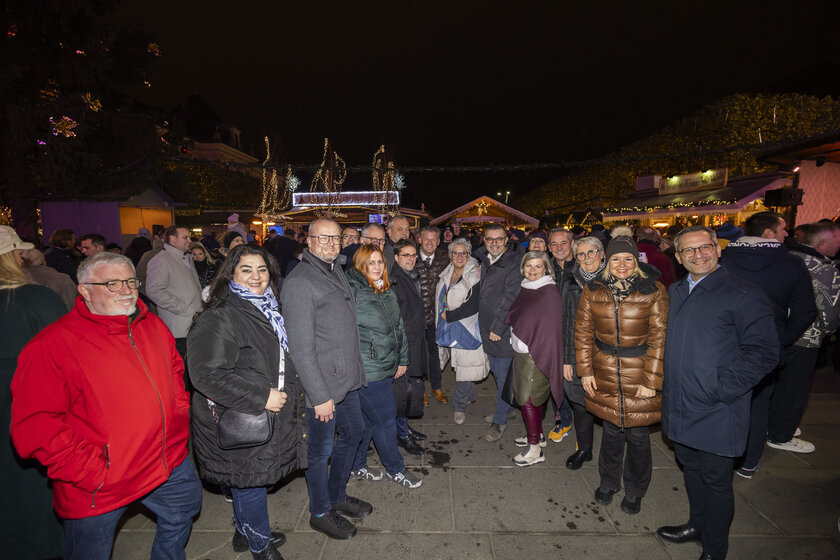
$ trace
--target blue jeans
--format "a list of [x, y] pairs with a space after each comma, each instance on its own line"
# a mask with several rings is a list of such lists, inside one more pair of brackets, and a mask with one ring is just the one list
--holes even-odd
[[493, 415], [493, 423], [500, 426], [506, 424], [507, 419], [507, 415], [511, 407], [500, 397], [507, 377], [510, 371], [513, 360], [513, 357], [495, 357], [487, 354], [491, 370], [495, 376], [497, 387], [497, 397], [496, 408]]
[[247, 536], [250, 551], [258, 553], [266, 549], [270, 543], [271, 534], [267, 502], [267, 493], [266, 488], [262, 487], [240, 489], [231, 487], [230, 489], [233, 501], [234, 514], [233, 518], [237, 531]]
[[396, 417], [396, 424], [397, 436], [401, 438], [407, 437], [409, 433], [408, 428], [408, 417]]
[[363, 387], [358, 391], [364, 420], [364, 436], [356, 452], [353, 469], [358, 470], [366, 466], [367, 451], [372, 437], [383, 465], [388, 473], [393, 475], [402, 472], [405, 467], [404, 462], [397, 445], [396, 414], [396, 406], [392, 386], [393, 378], [387, 378], [382, 380], [368, 383], [367, 387]]
[[563, 427], [571, 426], [573, 421], [572, 410], [567, 398], [564, 398], [558, 411], [557, 406], [552, 396], [551, 401], [555, 411], [555, 422], [560, 424]]
[[309, 429], [308, 466], [306, 477], [310, 503], [310, 512], [316, 515], [321, 515], [330, 511], [332, 504], [346, 500], [346, 486], [356, 451], [364, 434], [364, 422], [360, 408], [358, 391], [350, 391], [344, 400], [335, 405], [335, 413], [333, 419], [327, 422], [322, 422], [315, 417], [314, 408], [307, 408], [307, 416]]
[[[150, 560], [182, 560], [186, 559], [185, 548], [191, 532], [193, 518], [201, 509], [202, 489], [191, 460], [187, 457], [180, 465], [173, 469], [168, 480], [139, 500], [142, 504], [151, 510], [157, 517], [157, 529], [151, 553]], [[116, 527], [128, 505], [109, 512], [95, 516], [78, 519], [64, 519], [65, 543], [64, 560], [109, 560]]]

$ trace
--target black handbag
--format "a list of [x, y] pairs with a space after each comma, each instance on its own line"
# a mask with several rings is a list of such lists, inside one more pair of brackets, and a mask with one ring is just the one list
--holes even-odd
[[515, 372], [513, 368], [511, 367], [505, 380], [500, 397], [506, 403], [513, 407], [518, 407], [514, 393], [513, 386], [514, 388], [514, 378]]
[[399, 378], [395, 379], [392, 384], [396, 405], [396, 416], [401, 417], [418, 418], [423, 416], [423, 404], [424, 386], [423, 379], [419, 377], [411, 377], [404, 375]]
[[231, 409], [226, 409], [219, 415], [217, 427], [218, 446], [224, 450], [232, 450], [260, 446], [270, 441], [273, 434], [275, 412], [264, 410], [257, 414], [250, 414]]

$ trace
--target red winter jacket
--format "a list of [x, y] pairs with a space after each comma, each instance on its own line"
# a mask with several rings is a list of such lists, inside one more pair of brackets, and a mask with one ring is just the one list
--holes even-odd
[[16, 448], [23, 458], [33, 457], [45, 465], [53, 486], [55, 511], [63, 518], [84, 518], [113, 511], [145, 495], [167, 480], [172, 470], [186, 458], [189, 432], [189, 397], [183, 385], [183, 364], [168, 328], [139, 301], [136, 317], [95, 315], [90, 312], [80, 296], [69, 313], [41, 331], [22, 351], [11, 386], [12, 396], [11, 434]]

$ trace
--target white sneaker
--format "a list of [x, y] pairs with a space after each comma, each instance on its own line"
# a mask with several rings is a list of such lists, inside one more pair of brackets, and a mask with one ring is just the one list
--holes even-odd
[[513, 463], [517, 466], [521, 467], [525, 467], [546, 461], [543, 453], [540, 449], [539, 455], [531, 456], [527, 453], [521, 453], [517, 455], [513, 458]]
[[460, 425], [464, 423], [465, 421], [466, 416], [464, 412], [454, 412], [454, 420], [455, 424]]
[[361, 468], [363, 469], [355, 470], [351, 471], [351, 477], [361, 480], [380, 481], [383, 477], [382, 472], [377, 469], [373, 468]]
[[[514, 444], [518, 447], [525, 447], [529, 446], [527, 439], [527, 435], [525, 436], [521, 436], [514, 439]], [[544, 434], [540, 434], [539, 447], [546, 447], [547, 444], [545, 439]]]
[[393, 475], [386, 473], [387, 479], [401, 486], [411, 489], [418, 488], [422, 483], [422, 479], [418, 478], [408, 471], [405, 470], [401, 472]]
[[809, 442], [793, 437], [790, 441], [783, 443], [777, 443], [767, 440], [767, 444], [771, 447], [782, 450], [798, 453], [811, 453], [815, 451], [815, 445]]

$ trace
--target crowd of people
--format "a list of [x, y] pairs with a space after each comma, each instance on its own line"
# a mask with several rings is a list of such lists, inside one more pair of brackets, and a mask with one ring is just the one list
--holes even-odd
[[[701, 541], [704, 559], [725, 559], [734, 507], [732, 476], [756, 477], [764, 445], [799, 453], [816, 451], [799, 430], [822, 347], [840, 324], [840, 227], [829, 220], [798, 226], [790, 238], [782, 215], [760, 211], [739, 225], [673, 227], [664, 234], [647, 226], [519, 232], [491, 222], [481, 232], [428, 226], [414, 232], [404, 215], [391, 216], [386, 227], [371, 223], [358, 228], [321, 217], [300, 232], [270, 233], [264, 241], [237, 229], [193, 239], [188, 228], [175, 225], [153, 234], [144, 228], [123, 252], [98, 235], [56, 229], [43, 253], [8, 226], [0, 226], [0, 322], [2, 326], [3, 417], [7, 451], [1, 461], [9, 483], [0, 511], [14, 512], [0, 528], [4, 550], [16, 558], [109, 559], [117, 522], [131, 504], [140, 501], [158, 517], [152, 558], [181, 558], [202, 500], [200, 480], [215, 486], [233, 503], [233, 549], [260, 559], [279, 559], [285, 535], [271, 530], [266, 491], [292, 473], [304, 470], [309, 494], [310, 527], [334, 539], [350, 539], [357, 533], [352, 519], [371, 515], [374, 505], [347, 494], [348, 479], [390, 482], [410, 491], [424, 482], [406, 466], [402, 453], [422, 455], [426, 436], [408, 424], [431, 402], [450, 403], [441, 381], [447, 363], [453, 372], [452, 422], [463, 425], [477, 398], [476, 384], [493, 375], [497, 399], [483, 440], [500, 441], [519, 408], [525, 432], [511, 436], [514, 465], [525, 468], [546, 461], [543, 448], [574, 433], [577, 448], [564, 464], [572, 471], [593, 460], [595, 424], [603, 426], [594, 501], [605, 506], [623, 489], [622, 512], [638, 514], [652, 477], [650, 427], [660, 423], [683, 470], [690, 509], [686, 522], [658, 528], [659, 537], [672, 542]], [[551, 402], [554, 427], [544, 434], [543, 421]], [[383, 470], [369, 464], [372, 444]]]

